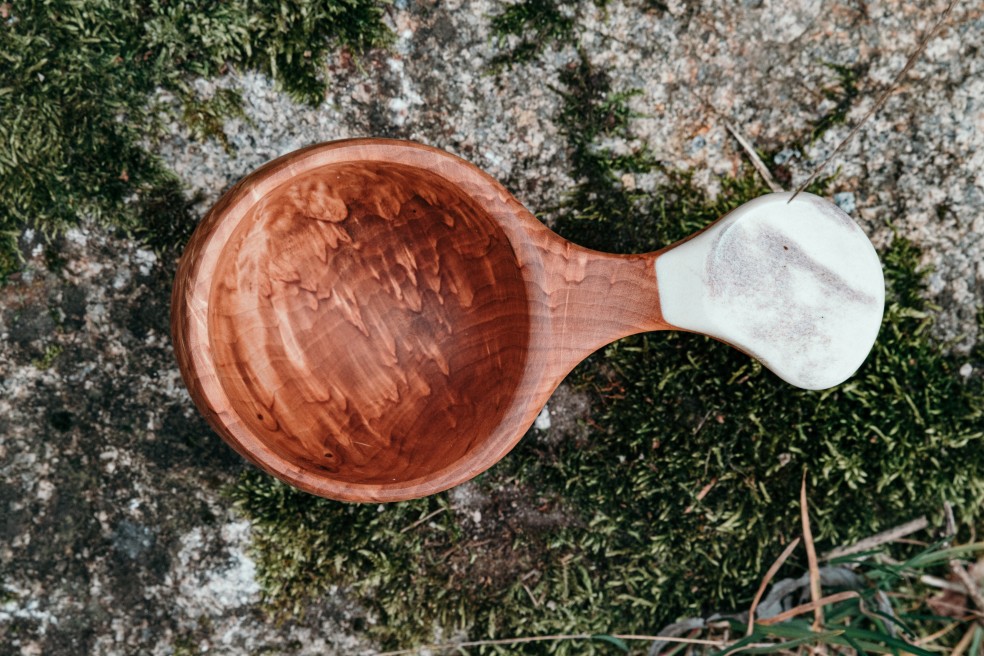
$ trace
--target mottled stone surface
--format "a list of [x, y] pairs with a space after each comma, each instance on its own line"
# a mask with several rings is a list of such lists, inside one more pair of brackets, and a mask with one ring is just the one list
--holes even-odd
[[[340, 595], [318, 601], [298, 624], [276, 625], [261, 614], [254, 565], [248, 554], [249, 530], [220, 492], [244, 465], [199, 420], [179, 380], [166, 332], [172, 263], [91, 226], [68, 235], [58, 246], [59, 258], [46, 265], [35, 235], [25, 247], [33, 256], [23, 276], [0, 289], [0, 654], [267, 653], [307, 654], [358, 653], [363, 613]], [[847, 2], [816, 0], [695, 3], [671, 0], [664, 11], [613, 1], [604, 12], [585, 2], [579, 11], [577, 38], [590, 60], [612, 75], [615, 90], [642, 89], [630, 102], [644, 117], [632, 121], [636, 144], [645, 143], [673, 166], [691, 169], [710, 193], [747, 158], [723, 125], [726, 116], [762, 151], [775, 153], [788, 185], [798, 183], [847, 133], [850, 125], [836, 125], [810, 145], [807, 131], [836, 104], [820, 91], [837, 83], [829, 63], [856, 69], [858, 96], [847, 112], [848, 123], [858, 120], [893, 76], [945, 3]], [[248, 72], [233, 73], [216, 84], [242, 89], [247, 118], [226, 123], [231, 154], [216, 142], [195, 143], [180, 125], [172, 125], [173, 137], [153, 146], [207, 206], [240, 176], [269, 159], [315, 141], [369, 135], [412, 138], [447, 149], [487, 169], [535, 212], [557, 203], [572, 183], [558, 123], [557, 71], [577, 58], [574, 42], [548, 50], [540, 60], [492, 75], [487, 64], [495, 52], [487, 26], [499, 3], [453, 1], [439, 4], [395, 2], [388, 15], [397, 37], [392, 49], [355, 60], [340, 55], [325, 64], [331, 90], [320, 108], [300, 107], [278, 92], [269, 80]], [[970, 1], [955, 8], [951, 26], [933, 41], [900, 90], [835, 160], [837, 201], [881, 245], [896, 231], [915, 240], [933, 267], [930, 293], [941, 307], [938, 334], [966, 350], [975, 340], [973, 315], [984, 294], [984, 54], [984, 10]], [[653, 181], [638, 175], [630, 182], [644, 191]]]
[[[304, 625], [278, 627], [261, 614], [255, 566], [248, 553], [250, 526], [235, 514], [221, 491], [244, 466], [240, 458], [214, 437], [192, 406], [176, 368], [168, 334], [168, 295], [174, 264], [158, 262], [155, 254], [92, 230], [73, 230], [57, 245], [63, 260], [55, 271], [32, 262], [20, 280], [0, 289], [0, 558], [0, 654], [172, 654], [181, 649], [227, 653], [254, 653], [261, 648], [307, 654], [323, 654], [327, 641], [338, 646], [355, 644], [338, 640], [340, 624], [356, 620], [358, 610], [342, 610], [331, 600], [313, 609]], [[301, 636], [324, 632], [325, 636], [288, 650]]]
[[[669, 10], [643, 15], [619, 3], [586, 29], [592, 60], [607, 67], [619, 85], [643, 89], [632, 102], [639, 111], [650, 115], [636, 122], [639, 138], [677, 167], [695, 168], [699, 178], [713, 194], [718, 176], [735, 171], [745, 156], [725, 127], [724, 119], [731, 121], [759, 150], [778, 153], [774, 163], [784, 163], [788, 189], [797, 186], [845, 137], [901, 69], [923, 33], [935, 24], [947, 2], [929, 2], [925, 8], [888, 2], [860, 3], [797, 1], [788, 3], [768, 2], [721, 3], [713, 9], [705, 5], [695, 11], [690, 3], [668, 2]], [[895, 231], [914, 240], [925, 251], [925, 263], [935, 268], [929, 291], [941, 310], [936, 331], [963, 353], [976, 341], [975, 311], [984, 296], [984, 57], [978, 48], [984, 37], [984, 9], [973, 3], [957, 3], [947, 27], [931, 42], [902, 85], [856, 137], [831, 163], [828, 172], [840, 172], [833, 186], [842, 207], [856, 218], [878, 245], [889, 241]], [[846, 66], [856, 73], [858, 94], [847, 113], [847, 123], [833, 126], [814, 144], [799, 144], [819, 118], [835, 110], [836, 102], [821, 94], [838, 83], [831, 65]], [[780, 5], [787, 7], [778, 27], [773, 23]]]

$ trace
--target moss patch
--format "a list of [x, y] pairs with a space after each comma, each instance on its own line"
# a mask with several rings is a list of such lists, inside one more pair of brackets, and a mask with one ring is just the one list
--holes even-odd
[[[288, 615], [301, 609], [306, 598], [339, 583], [351, 586], [377, 621], [369, 629], [384, 645], [404, 647], [450, 637], [484, 638], [563, 633], [651, 633], [679, 617], [746, 606], [765, 567], [799, 529], [798, 490], [805, 469], [812, 492], [814, 534], [823, 550], [953, 503], [966, 524], [979, 519], [984, 496], [984, 377], [959, 378], [955, 365], [928, 336], [932, 313], [921, 297], [924, 276], [913, 245], [898, 238], [883, 256], [889, 286], [885, 322], [872, 355], [854, 378], [832, 391], [810, 392], [793, 389], [741, 353], [712, 340], [689, 334], [650, 334], [619, 341], [579, 366], [567, 382], [593, 400], [587, 432], [568, 440], [542, 439], [534, 430], [509, 457], [470, 485], [428, 499], [376, 507], [336, 503], [302, 494], [258, 473], [248, 474], [231, 493], [253, 524], [259, 575], [272, 607]], [[663, 169], [644, 149], [620, 156], [597, 146], [602, 137], [631, 136], [632, 116], [625, 102], [631, 92], [615, 92], [606, 77], [583, 59], [562, 74], [565, 123], [577, 185], [559, 212], [556, 227], [564, 236], [587, 246], [614, 251], [646, 251], [673, 242], [766, 190], [752, 172], [722, 181], [722, 193], [710, 200], [681, 172]], [[561, 642], [525, 646], [524, 653], [613, 653], [610, 644]], [[656, 182], [643, 192], [623, 182], [625, 173], [652, 175]]]
[[576, 25], [574, 15], [581, 3], [552, 0], [523, 0], [509, 6], [491, 18], [491, 30], [498, 46], [503, 50], [493, 61], [493, 68], [504, 68], [535, 59], [548, 48], [563, 40], [569, 40], [573, 35]]
[[143, 234], [155, 245], [181, 242], [194, 222], [184, 203], [170, 204], [169, 227], [161, 231], [152, 210], [182, 194], [179, 182], [142, 144], [159, 130], [149, 99], [156, 88], [168, 90], [181, 100], [185, 118], [198, 136], [222, 138], [220, 117], [237, 112], [238, 100], [223, 92], [211, 98], [198, 98], [191, 83], [194, 78], [219, 76], [231, 65], [269, 72], [288, 91], [304, 101], [319, 102], [325, 87], [318, 68], [328, 49], [346, 47], [360, 50], [386, 42], [389, 34], [381, 22], [382, 6], [374, 0], [272, 3], [244, 0], [216, 4], [191, 1], [122, 3], [110, 1], [59, 0], [4, 4], [4, 20], [0, 21], [0, 246], [0, 278], [20, 268], [17, 238], [26, 226], [50, 235], [77, 223], [82, 216], [94, 216], [111, 225]]

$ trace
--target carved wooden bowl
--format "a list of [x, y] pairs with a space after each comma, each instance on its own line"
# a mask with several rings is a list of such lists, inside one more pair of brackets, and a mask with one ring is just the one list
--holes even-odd
[[540, 223], [497, 182], [473, 165], [442, 151], [410, 142], [366, 138], [317, 145], [281, 157], [244, 178], [221, 199], [197, 229], [181, 261], [172, 297], [172, 329], [179, 366], [193, 399], [215, 430], [243, 456], [283, 480], [318, 495], [352, 501], [393, 501], [433, 494], [471, 478], [501, 459], [523, 435], [558, 384], [577, 363], [598, 348], [618, 338], [643, 331], [679, 328], [710, 334], [757, 357], [780, 376], [803, 387], [820, 388], [840, 383], [862, 363], [877, 333], [885, 297], [880, 264], [869, 241], [847, 215], [821, 199], [803, 193], [790, 204], [788, 194], [768, 195], [736, 210], [697, 237], [652, 254], [614, 255], [591, 251], [565, 241]]

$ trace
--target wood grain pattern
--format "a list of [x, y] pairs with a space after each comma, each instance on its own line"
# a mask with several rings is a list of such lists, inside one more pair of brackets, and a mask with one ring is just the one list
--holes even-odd
[[517, 443], [563, 377], [582, 359], [601, 346], [631, 333], [668, 328], [660, 313], [653, 254], [618, 256], [586, 250], [565, 241], [543, 226], [498, 183], [471, 164], [436, 149], [408, 142], [372, 139], [335, 142], [311, 147], [266, 164], [229, 191], [199, 226], [180, 263], [172, 300], [172, 331], [181, 370], [195, 403], [222, 437], [247, 458], [278, 477], [315, 494], [353, 501], [391, 501], [428, 495], [467, 480], [495, 463]]

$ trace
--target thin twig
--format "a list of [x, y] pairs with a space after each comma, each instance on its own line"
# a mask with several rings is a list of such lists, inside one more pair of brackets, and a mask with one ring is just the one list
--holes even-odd
[[776, 624], [810, 611], [815, 611], [821, 609], [825, 606], [853, 598], [860, 598], [860, 594], [852, 590], [833, 594], [790, 609], [773, 617], [758, 621], [759, 625], [771, 625]]
[[750, 607], [748, 624], [746, 636], [750, 636], [754, 630], [755, 618], [757, 607], [768, 585], [785, 562], [798, 545], [801, 538], [796, 538], [786, 547], [769, 569], [761, 582]]
[[[364, 656], [402, 656], [419, 653], [424, 650], [445, 650], [469, 647], [518, 644], [547, 641], [570, 640], [590, 640], [596, 637], [590, 634], [555, 634], [555, 635], [483, 640], [426, 645], [407, 649], [383, 652], [363, 652]], [[636, 635], [632, 634], [612, 634], [611, 637], [623, 640], [634, 640], [654, 642], [658, 641], [685, 644], [723, 647], [728, 644], [722, 641], [687, 638], [676, 638], [664, 636]]]
[[689, 638], [674, 638], [663, 636], [644, 635], [634, 634], [611, 634], [611, 637], [623, 640], [633, 640], [653, 642], [661, 641], [674, 642], [684, 644], [719, 646], [725, 646], [727, 641]]
[[[804, 469], [802, 480], [800, 500], [801, 504], [801, 515], [803, 535], [803, 540], [806, 548], [809, 568], [811, 597], [813, 602], [817, 602], [821, 597], [820, 572], [809, 519], [806, 489], [806, 479], [807, 473]], [[823, 614], [822, 607], [817, 606], [814, 611], [815, 617], [812, 631], [819, 631], [823, 623]]]
[[927, 517], [923, 516], [916, 519], [861, 540], [853, 545], [837, 548], [824, 555], [823, 559], [827, 561], [841, 557], [870, 550], [887, 543], [892, 542], [929, 527]]
[[961, 626], [964, 626], [964, 622], [956, 621], [929, 635], [921, 637], [914, 642], [917, 646], [928, 645], [945, 635], [949, 633], [954, 629]]
[[466, 642], [434, 644], [405, 649], [382, 652], [364, 652], [364, 656], [402, 656], [412, 654], [417, 654], [422, 651], [445, 650], [476, 646], [491, 645], [519, 644], [542, 641], [575, 640], [587, 640], [591, 638], [591, 634], [558, 634], [553, 635], [491, 640], [483, 640]]
[[955, 518], [952, 505], [949, 501], [944, 501], [944, 513], [946, 525], [946, 531], [945, 538], [947, 546], [949, 547], [957, 531]]
[[919, 582], [925, 585], [939, 589], [956, 592], [962, 594], [966, 594], [967, 591], [964, 585], [929, 575], [923, 575], [919, 577]]
[[790, 202], [810, 185], [820, 173], [846, 145], [850, 142], [876, 111], [878, 111], [900, 84], [922, 53], [929, 41], [936, 37], [956, 4], [956, 0], [951, 0], [932, 29], [928, 31], [917, 47], [910, 56], [903, 67], [873, 105], [851, 131], [835, 148], [830, 154], [810, 175], [796, 190], [788, 202]]
[[407, 526], [400, 530], [400, 534], [405, 533], [413, 529], [436, 516], [444, 512], [448, 509], [446, 506], [443, 506], [430, 513], [422, 518]]
[[762, 161], [752, 145], [743, 135], [736, 126], [725, 119], [724, 124], [726, 128], [744, 149], [750, 160], [753, 166], [763, 179], [768, 187], [774, 192], [780, 192], [784, 190], [775, 180], [767, 167]]

